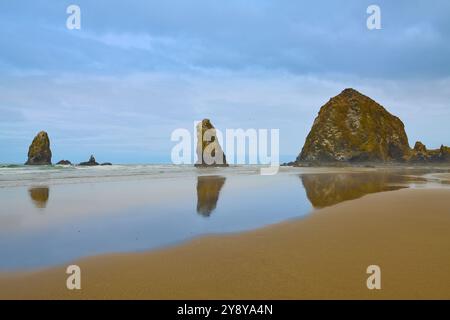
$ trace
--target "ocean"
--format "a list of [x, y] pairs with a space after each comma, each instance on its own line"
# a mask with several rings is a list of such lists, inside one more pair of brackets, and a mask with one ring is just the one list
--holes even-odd
[[261, 176], [259, 166], [233, 166], [226, 168], [208, 168], [198, 169], [191, 166], [159, 165], [117, 165], [100, 167], [0, 165], [0, 271], [14, 271], [41, 268], [68, 263], [77, 259], [101, 254], [144, 251], [178, 244], [203, 235], [232, 233], [256, 229], [288, 220], [304, 218], [318, 209], [361, 197], [367, 194], [410, 187], [433, 187], [442, 183], [431, 175], [444, 169], [428, 169], [318, 168], [299, 168], [281, 167], [279, 174], [272, 176]]

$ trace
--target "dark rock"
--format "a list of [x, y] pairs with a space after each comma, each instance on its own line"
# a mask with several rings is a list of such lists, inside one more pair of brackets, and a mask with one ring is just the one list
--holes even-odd
[[80, 163], [79, 165], [82, 166], [97, 166], [100, 164], [98, 163], [97, 163], [94, 156], [92, 155], [91, 154], [89, 161]]
[[50, 147], [50, 141], [48, 135], [45, 131], [40, 131], [33, 140], [29, 148], [28, 155], [28, 159], [25, 165], [51, 165], [52, 153]]
[[198, 140], [197, 145], [197, 152], [198, 160], [195, 166], [200, 167], [211, 167], [228, 166], [226, 161], [226, 157], [218, 141], [215, 128], [211, 123], [209, 119], [203, 119], [197, 126], [197, 136]]
[[72, 165], [72, 163], [68, 160], [62, 160], [58, 162], [57, 165]]
[[110, 166], [113, 164], [109, 162], [104, 162], [106, 163], [102, 163], [101, 166]]
[[296, 163], [320, 163], [345, 162], [349, 163], [356, 162], [378, 162], [405, 161], [410, 152], [407, 136], [402, 121], [397, 117], [391, 114], [383, 107], [373, 100], [353, 89], [346, 89], [338, 95], [332, 98], [321, 108], [307, 137], [301, 153], [296, 159]]

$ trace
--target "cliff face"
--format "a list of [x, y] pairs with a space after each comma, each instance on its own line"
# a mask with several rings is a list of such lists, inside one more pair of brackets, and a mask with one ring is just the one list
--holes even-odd
[[45, 131], [40, 131], [33, 140], [29, 148], [28, 155], [28, 159], [25, 165], [51, 165], [52, 153], [50, 147], [50, 141], [48, 135]]
[[210, 166], [228, 166], [226, 161], [226, 157], [218, 141], [215, 128], [211, 123], [209, 119], [203, 119], [197, 126], [197, 155], [198, 159], [195, 166], [199, 167]]
[[408, 159], [410, 152], [407, 136], [404, 129], [404, 125], [399, 118], [391, 114], [383, 107], [373, 100], [353, 89], [346, 89], [338, 95], [332, 98], [321, 108], [307, 137], [303, 148], [296, 161], [297, 163], [306, 162], [377, 162], [404, 161]]

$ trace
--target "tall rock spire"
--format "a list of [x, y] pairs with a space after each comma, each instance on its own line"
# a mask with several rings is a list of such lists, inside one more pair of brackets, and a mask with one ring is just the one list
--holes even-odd
[[197, 126], [197, 155], [198, 159], [195, 166], [199, 167], [218, 166], [228, 166], [225, 155], [222, 148], [219, 143], [217, 136], [216, 130], [211, 123], [209, 119], [203, 119]]
[[48, 135], [45, 131], [40, 131], [33, 140], [29, 148], [28, 155], [28, 159], [25, 165], [51, 165], [52, 153], [50, 147], [50, 141]]

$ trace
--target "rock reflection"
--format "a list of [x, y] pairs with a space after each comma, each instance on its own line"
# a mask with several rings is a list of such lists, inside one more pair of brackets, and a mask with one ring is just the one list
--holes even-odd
[[41, 208], [41, 209], [46, 207], [49, 197], [49, 187], [33, 187], [28, 190], [31, 199], [34, 204], [37, 208]]
[[[333, 205], [343, 201], [355, 199], [359, 198], [367, 194], [385, 191], [397, 190], [402, 188], [406, 188], [409, 183], [415, 180], [409, 176], [405, 176], [397, 173], [383, 172], [367, 172], [363, 173], [346, 173], [324, 174], [308, 174], [300, 176], [308, 198], [312, 205], [316, 208], [321, 208]], [[418, 177], [416, 182], [421, 181]]]
[[209, 217], [216, 207], [219, 198], [220, 192], [225, 182], [226, 178], [221, 176], [199, 176], [197, 179], [197, 212], [201, 215], [205, 217]]

